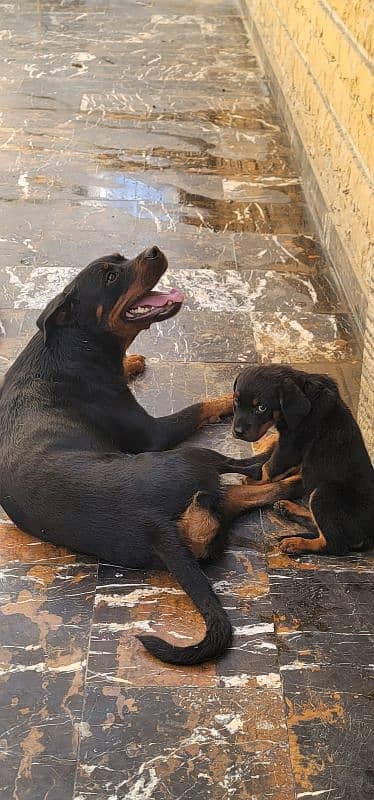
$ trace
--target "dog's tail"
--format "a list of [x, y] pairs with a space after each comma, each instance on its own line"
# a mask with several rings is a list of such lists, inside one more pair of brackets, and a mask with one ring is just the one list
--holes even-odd
[[199, 664], [222, 655], [230, 644], [232, 637], [232, 627], [227, 615], [215, 594], [208, 580], [191, 551], [181, 538], [178, 528], [170, 525], [169, 533], [164, 530], [164, 535], [154, 548], [157, 554], [193, 601], [202, 615], [206, 624], [206, 634], [203, 640], [194, 645], [183, 647], [175, 646], [155, 636], [138, 636], [138, 638], [149, 652], [162, 661], [177, 665], [192, 665]]

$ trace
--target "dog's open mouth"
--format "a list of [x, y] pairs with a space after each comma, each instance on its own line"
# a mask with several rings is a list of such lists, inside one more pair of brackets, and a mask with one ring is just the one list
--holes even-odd
[[173, 288], [167, 292], [150, 291], [149, 293], [138, 299], [130, 308], [126, 309], [124, 316], [127, 320], [134, 320], [139, 321], [148, 319], [153, 321], [157, 319], [166, 319], [172, 316], [178, 312], [184, 300], [184, 296], [182, 292], [175, 288]]

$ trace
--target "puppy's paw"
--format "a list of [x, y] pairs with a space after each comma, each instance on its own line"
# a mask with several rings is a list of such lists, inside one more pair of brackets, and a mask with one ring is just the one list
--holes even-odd
[[133, 354], [125, 357], [123, 364], [124, 364], [124, 368], [128, 378], [133, 378], [143, 373], [145, 369], [145, 356], [138, 354]]
[[281, 552], [292, 555], [303, 553], [305, 547], [305, 543], [302, 537], [295, 536], [291, 537], [284, 538], [281, 542], [279, 546]]

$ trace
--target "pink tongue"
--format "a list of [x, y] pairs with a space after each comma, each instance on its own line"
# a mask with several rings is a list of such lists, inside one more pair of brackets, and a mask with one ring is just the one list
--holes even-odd
[[141, 298], [137, 301], [136, 306], [146, 306], [161, 307], [167, 304], [168, 301], [175, 303], [183, 303], [184, 297], [183, 293], [177, 289], [173, 288], [168, 292], [154, 292], [152, 291], [147, 295]]

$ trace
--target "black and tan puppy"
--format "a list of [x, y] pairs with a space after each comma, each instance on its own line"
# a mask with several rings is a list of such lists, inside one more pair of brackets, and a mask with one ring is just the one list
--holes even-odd
[[172, 449], [203, 424], [232, 412], [232, 394], [198, 403], [170, 416], [154, 419], [137, 403], [127, 384], [127, 377], [143, 369], [142, 357], [132, 356], [122, 364], [127, 347], [141, 330], [176, 314], [184, 298], [177, 289], [166, 293], [151, 291], [168, 266], [165, 256], [155, 246], [129, 261], [118, 254], [100, 258], [81, 272], [45, 309], [38, 320], [39, 330], [11, 367], [0, 391], [0, 501], [11, 519], [28, 533], [70, 549], [94, 555], [104, 561], [135, 568], [165, 565], [194, 601], [206, 620], [207, 632], [203, 642], [186, 648], [177, 648], [155, 637], [141, 637], [145, 646], [162, 660], [183, 664], [198, 663], [223, 653], [231, 639], [231, 625], [196, 558], [207, 557], [224, 546], [225, 525], [242, 510], [283, 497], [294, 497], [294, 481], [286, 480], [281, 488], [235, 486], [222, 492], [218, 478], [222, 472], [252, 473], [247, 461], [237, 461], [203, 448]]
[[293, 502], [282, 500], [275, 505], [284, 515], [305, 525], [315, 535], [309, 538], [301, 536], [283, 538], [281, 549], [288, 553], [314, 552], [340, 555], [352, 550], [367, 549], [374, 545], [374, 472], [358, 426], [349, 409], [340, 397], [336, 383], [325, 375], [307, 373], [280, 365], [246, 367], [239, 375], [234, 386], [234, 431], [236, 436], [254, 443], [273, 425], [279, 433], [272, 441], [272, 447], [256, 459], [263, 462], [262, 479], [271, 482], [300, 471], [305, 492], [309, 498], [309, 510]]

